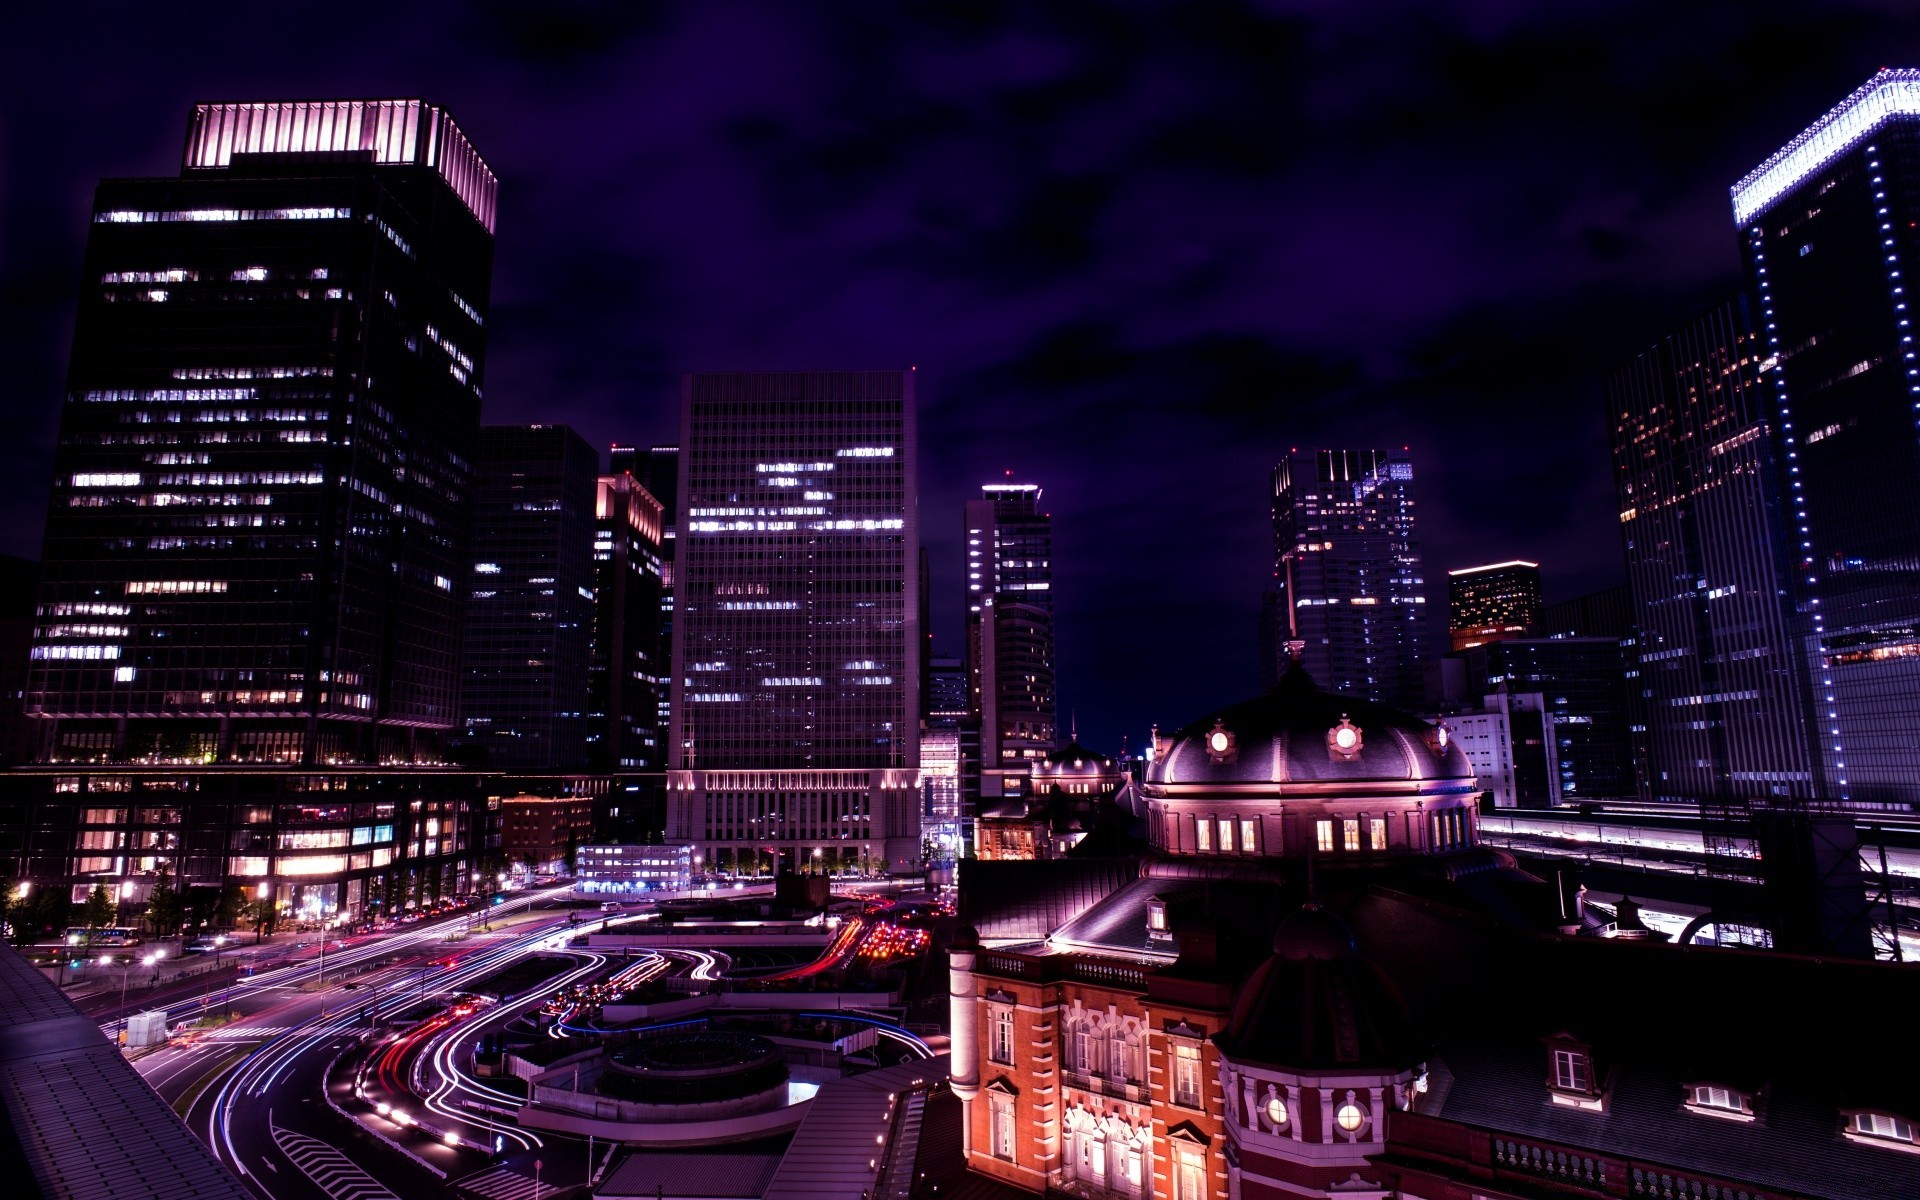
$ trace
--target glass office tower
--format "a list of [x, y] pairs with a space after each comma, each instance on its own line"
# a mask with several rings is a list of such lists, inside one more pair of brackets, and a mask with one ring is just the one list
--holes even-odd
[[481, 431], [473, 515], [477, 535], [466, 583], [469, 599], [464, 643], [461, 717], [465, 744], [477, 765], [514, 770], [577, 771], [588, 766], [590, 667], [596, 597], [596, 496], [599, 454], [577, 433], [564, 425], [488, 426]]
[[1920, 260], [1920, 70], [1884, 70], [1734, 186], [1731, 197], [1759, 315], [1772, 401], [1776, 408], [1792, 585], [1828, 797], [1858, 806], [1908, 808], [1920, 796], [1920, 591], [1920, 376], [1908, 289]]
[[1643, 800], [1696, 801], [1814, 797], [1815, 787], [1801, 667], [1795, 647], [1783, 565], [1787, 560], [1770, 433], [1769, 359], [1742, 296], [1707, 313], [1632, 360], [1606, 380], [1606, 391], [1622, 535], [1638, 632], [1636, 677], [1647, 727], [1649, 766]]
[[1405, 453], [1374, 450], [1290, 451], [1274, 471], [1275, 629], [1270, 645], [1282, 654], [1290, 621], [1305, 670], [1324, 688], [1413, 709], [1423, 696], [1422, 665], [1429, 655], [1424, 581], [1416, 532], [1412, 463]]
[[178, 177], [103, 180], [95, 193], [57, 448], [27, 702], [42, 763], [7, 779], [5, 854], [27, 878], [70, 883], [77, 896], [97, 884], [136, 904], [160, 869], [188, 891], [240, 884], [318, 917], [460, 886], [468, 860], [487, 843], [485, 801], [473, 776], [434, 775], [456, 727], [472, 462], [478, 433], [493, 248], [495, 178], [444, 110], [417, 99], [201, 104], [192, 110]]
[[471, 464], [478, 424], [492, 253], [493, 178], [444, 111], [419, 101], [197, 105], [179, 178], [104, 180], [97, 189], [58, 445], [29, 709], [43, 721], [43, 755], [54, 761], [366, 763], [434, 760], [455, 723]]
[[683, 384], [668, 837], [701, 844], [714, 871], [752, 875], [790, 864], [805, 870], [865, 873], [915, 869], [921, 861], [917, 780], [920, 655], [913, 372], [907, 371], [690, 374]]

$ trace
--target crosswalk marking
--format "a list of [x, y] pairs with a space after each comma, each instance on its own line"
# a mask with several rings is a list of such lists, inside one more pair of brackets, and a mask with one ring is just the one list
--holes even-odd
[[271, 1136], [283, 1154], [333, 1200], [398, 1200], [397, 1196], [334, 1148], [312, 1137], [279, 1127], [270, 1123]]
[[555, 1190], [551, 1185], [537, 1184], [535, 1179], [503, 1166], [456, 1181], [455, 1186], [491, 1200], [534, 1200], [537, 1190], [539, 1194], [550, 1194]]
[[287, 1032], [290, 1027], [286, 1026], [251, 1025], [241, 1026], [219, 1026], [201, 1032], [200, 1036], [209, 1040], [236, 1040], [265, 1037]]

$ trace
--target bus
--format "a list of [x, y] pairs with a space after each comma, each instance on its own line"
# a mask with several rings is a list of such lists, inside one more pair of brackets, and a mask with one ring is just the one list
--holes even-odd
[[90, 931], [84, 927], [69, 927], [66, 931], [66, 944], [70, 946], [86, 946], [111, 948], [138, 946], [143, 940], [135, 929], [120, 927], [97, 928]]

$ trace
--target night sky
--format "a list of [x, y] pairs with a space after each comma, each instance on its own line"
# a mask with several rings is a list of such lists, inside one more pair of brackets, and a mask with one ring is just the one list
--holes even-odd
[[937, 647], [958, 654], [961, 500], [1004, 469], [1043, 485], [1055, 521], [1061, 710], [1077, 712], [1083, 740], [1108, 748], [1255, 690], [1255, 616], [1269, 573], [1268, 472], [1289, 445], [1411, 446], [1429, 591], [1440, 616], [1446, 567], [1519, 555], [1543, 562], [1550, 602], [1622, 579], [1599, 376], [1739, 282], [1727, 186], [1884, 65], [1920, 65], [1920, 14], [1910, 2], [1100, 4], [812, 3], [265, 4], [42, 5], [11, 15], [0, 77], [0, 347], [8, 385], [0, 409], [0, 550], [37, 557], [91, 190], [101, 175], [175, 174], [192, 101], [415, 94], [446, 105], [502, 179], [485, 419], [571, 423], [595, 443], [675, 441], [678, 373], [690, 369], [918, 366], [921, 383], [922, 528], [932, 559]]

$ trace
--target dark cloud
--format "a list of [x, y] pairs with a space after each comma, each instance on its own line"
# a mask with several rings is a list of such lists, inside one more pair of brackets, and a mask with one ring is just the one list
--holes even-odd
[[956, 648], [959, 501], [1007, 468], [1044, 484], [1058, 525], [1063, 697], [1090, 739], [1110, 744], [1254, 686], [1253, 620], [1269, 566], [1268, 472], [1291, 444], [1410, 445], [1417, 457], [1429, 577], [1471, 559], [1535, 555], [1561, 596], [1621, 574], [1598, 378], [1738, 280], [1726, 187], [1883, 64], [1920, 61], [1920, 26], [1906, 4], [1743, 0], [1593, 3], [962, 3], [446, 3], [114, 7], [40, 6], [14, 19], [0, 86], [0, 352], [10, 369], [0, 424], [0, 496], [10, 517], [0, 550], [36, 552], [90, 189], [101, 175], [172, 172], [188, 104], [216, 96], [424, 94], [449, 105], [504, 181], [487, 391], [489, 420], [567, 420], [596, 441], [672, 439], [678, 371], [689, 368], [917, 364], [923, 381], [923, 524], [933, 557], [938, 640]]

